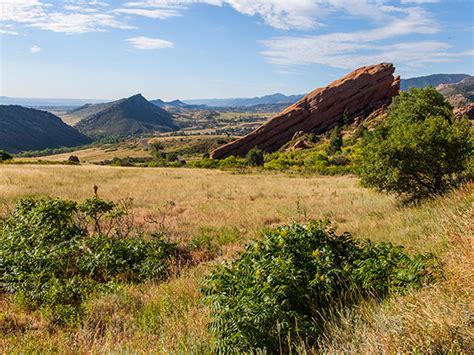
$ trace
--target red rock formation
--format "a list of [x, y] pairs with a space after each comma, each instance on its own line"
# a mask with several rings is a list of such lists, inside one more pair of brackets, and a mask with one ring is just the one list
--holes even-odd
[[291, 151], [295, 151], [304, 149], [308, 148], [308, 145], [306, 141], [304, 140], [299, 140], [292, 146], [287, 150]]
[[472, 103], [460, 108], [454, 109], [454, 114], [458, 117], [460, 117], [464, 116], [471, 120], [474, 120], [474, 103]]
[[238, 156], [244, 155], [254, 147], [270, 152], [275, 151], [291, 139], [297, 131], [321, 133], [326, 131], [343, 121], [343, 117], [351, 117], [362, 114], [366, 115], [379, 108], [390, 103], [392, 97], [398, 95], [400, 82], [399, 77], [395, 78], [393, 74], [395, 69], [391, 63], [384, 63], [360, 68], [340, 79], [323, 88], [318, 88], [268, 121], [251, 133], [243, 137], [218, 148], [211, 153], [211, 158], [220, 159], [233, 155]]

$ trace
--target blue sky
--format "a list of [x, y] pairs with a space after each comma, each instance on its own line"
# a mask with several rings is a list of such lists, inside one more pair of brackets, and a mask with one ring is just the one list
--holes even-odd
[[149, 99], [161, 98], [167, 100], [178, 98], [245, 97], [281, 92], [287, 94], [305, 93], [330, 82], [360, 66], [386, 61], [393, 62], [402, 78], [439, 73], [474, 73], [474, 0], [181, 0], [0, 0], [0, 95], [19, 97], [115, 99], [141, 92]]

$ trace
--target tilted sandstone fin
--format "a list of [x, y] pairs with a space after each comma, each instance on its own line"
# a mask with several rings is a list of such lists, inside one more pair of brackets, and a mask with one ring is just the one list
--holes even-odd
[[294, 104], [284, 110], [247, 135], [216, 149], [209, 155], [213, 158], [220, 159], [233, 155], [238, 156], [245, 155], [249, 150], [255, 147], [268, 152], [273, 152], [292, 139], [293, 135], [298, 131], [319, 133], [323, 133], [342, 121], [344, 116], [351, 116], [364, 110], [372, 111], [390, 103], [392, 97], [398, 95], [400, 84], [400, 78], [393, 75], [395, 69], [392, 63], [382, 63], [360, 68], [324, 87], [316, 89]]

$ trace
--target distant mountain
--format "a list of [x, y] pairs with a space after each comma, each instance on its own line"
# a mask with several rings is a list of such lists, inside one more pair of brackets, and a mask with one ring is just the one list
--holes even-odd
[[48, 112], [23, 107], [15, 105], [6, 106], [2, 105], [0, 108], [0, 149], [12, 153], [16, 153], [27, 150], [42, 150], [48, 148], [70, 147], [91, 143], [90, 139], [73, 128], [67, 125], [58, 117]]
[[401, 80], [400, 89], [403, 91], [407, 91], [408, 89], [413, 87], [418, 88], [422, 88], [430, 85], [435, 87], [441, 84], [450, 84], [459, 82], [471, 76], [470, 75], [464, 74], [434, 74], [432, 75], [403, 79]]
[[457, 83], [453, 84], [442, 84], [437, 87], [437, 89], [451, 104], [453, 106], [457, 108], [462, 107], [474, 102], [474, 77], [468, 77]]
[[167, 103], [164, 101], [160, 99], [155, 99], [157, 100], [150, 100], [149, 102], [159, 107], [163, 108]]
[[284, 104], [291, 105], [300, 99], [305, 95], [293, 95], [287, 96], [280, 93], [259, 97], [247, 98], [238, 98], [216, 99], [205, 99], [185, 100], [184, 102], [188, 104], [197, 105], [206, 105], [210, 107], [247, 107], [261, 105]]
[[68, 106], [75, 107], [80, 106], [89, 103], [98, 103], [103, 102], [106, 100], [88, 99], [61, 99], [27, 98], [16, 98], [4, 96], [0, 96], [0, 105], [18, 105], [26, 107], [63, 107]]
[[159, 107], [167, 109], [168, 108], [185, 108], [189, 106], [187, 104], [180, 100], [175, 100], [167, 102], [164, 101], [160, 99], [155, 99], [157, 100], [151, 100], [150, 102], [155, 105]]
[[141, 94], [137, 94], [128, 98], [119, 100], [114, 102], [104, 109], [83, 119], [75, 126], [78, 130], [87, 135], [93, 137], [118, 136], [130, 136], [156, 132], [166, 132], [178, 129], [173, 120], [171, 113], [147, 101]]
[[182, 101], [177, 99], [178, 100], [172, 100], [174, 101], [167, 102], [167, 104], [175, 107], [187, 107], [188, 105]]

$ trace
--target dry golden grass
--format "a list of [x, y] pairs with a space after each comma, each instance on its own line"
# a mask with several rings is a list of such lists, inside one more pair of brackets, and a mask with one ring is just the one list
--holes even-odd
[[76, 116], [73, 114], [61, 113], [59, 116], [63, 122], [71, 126], [74, 126], [81, 121], [81, 118]]
[[163, 228], [177, 240], [189, 239], [204, 227], [216, 230], [226, 227], [235, 227], [241, 232], [241, 240], [225, 248], [218, 259], [190, 269], [166, 283], [125, 286], [115, 293], [96, 297], [87, 302], [84, 323], [76, 328], [62, 328], [51, 325], [38, 314], [32, 314], [19, 309], [5, 300], [0, 305], [0, 352], [73, 352], [212, 353], [212, 342], [206, 327], [209, 315], [200, 300], [199, 284], [213, 264], [234, 254], [248, 238], [255, 238], [262, 228], [272, 224], [328, 217], [339, 225], [339, 231], [348, 231], [359, 237], [404, 244], [411, 251], [435, 252], [445, 264], [445, 280], [403, 297], [365, 305], [337, 320], [331, 319], [327, 326], [328, 332], [319, 349], [309, 351], [337, 353], [398, 352], [467, 352], [472, 344], [473, 284], [473, 253], [472, 184], [446, 197], [413, 207], [402, 206], [391, 197], [359, 187], [357, 179], [349, 176], [329, 177], [259, 173], [237, 174], [214, 170], [131, 168], [84, 166], [0, 166], [0, 195], [5, 206], [11, 206], [17, 199], [27, 196], [54, 196], [79, 200], [92, 196], [94, 183], [99, 186], [99, 195], [106, 199], [116, 200], [133, 197], [137, 221], [155, 220], [154, 228]]
[[150, 153], [137, 141], [132, 141], [126, 144], [107, 145], [88, 148], [66, 153], [56, 154], [47, 156], [30, 158], [17, 158], [14, 160], [23, 161], [31, 161], [42, 160], [56, 162], [67, 161], [70, 156], [74, 155], [78, 157], [82, 163], [95, 163], [106, 160], [111, 160], [115, 157], [121, 158], [130, 157], [150, 157]]
[[391, 299], [381, 304], [367, 304], [354, 311], [343, 314], [340, 320], [330, 322], [324, 339], [321, 343], [321, 349], [329, 353], [378, 353], [382, 352], [423, 353], [474, 353], [474, 328], [472, 323], [474, 312], [474, 231], [472, 203], [472, 188], [466, 188], [447, 200], [437, 202], [437, 223], [443, 227], [443, 232], [434, 236], [420, 236], [427, 243], [432, 243], [435, 238], [446, 245], [438, 255], [443, 263], [444, 278], [436, 283], [403, 297]]
[[71, 152], [49, 155], [40, 157], [24, 158], [25, 157], [15, 158], [16, 161], [27, 162], [35, 162], [39, 160], [57, 162], [61, 162], [66, 161], [72, 155], [78, 156], [82, 164], [92, 164], [107, 160], [111, 160], [115, 157], [120, 158], [132, 157], [133, 158], [142, 158], [151, 157], [151, 153], [149, 150], [149, 143], [159, 141], [163, 146], [163, 150], [166, 152], [174, 151], [211, 141], [215, 141], [219, 139], [229, 139], [229, 137], [221, 135], [200, 135], [178, 136], [169, 136], [163, 133], [163, 135], [151, 138], [133, 139], [129, 139], [119, 143], [98, 145], [83, 149], [79, 149]]
[[433, 219], [428, 209], [412, 214], [409, 209], [400, 207], [393, 198], [359, 187], [357, 178], [347, 176], [324, 177], [262, 173], [237, 174], [215, 170], [185, 169], [99, 167], [93, 166], [43, 166], [9, 165], [0, 167], [0, 195], [3, 202], [12, 203], [19, 198], [27, 196], [46, 196], [67, 198], [77, 200], [92, 197], [94, 184], [99, 186], [99, 195], [103, 198], [116, 201], [125, 198], [133, 198], [138, 221], [153, 220], [175, 235], [184, 237], [192, 235], [201, 227], [221, 228], [226, 227], [237, 227], [243, 235], [253, 235], [265, 226], [309, 219], [329, 218], [338, 225], [341, 231], [349, 231], [360, 237], [397, 242], [423, 248], [425, 243], [418, 245], [418, 235], [432, 233]]

